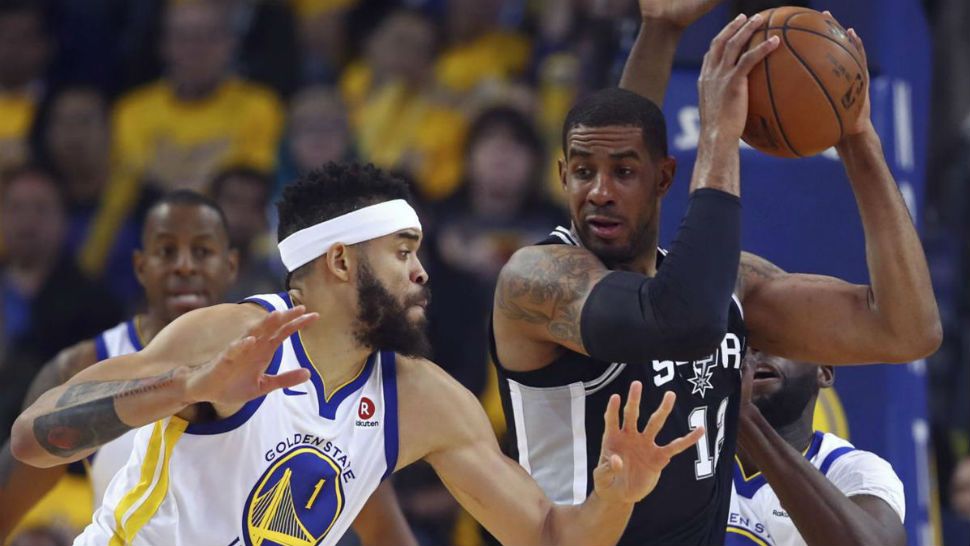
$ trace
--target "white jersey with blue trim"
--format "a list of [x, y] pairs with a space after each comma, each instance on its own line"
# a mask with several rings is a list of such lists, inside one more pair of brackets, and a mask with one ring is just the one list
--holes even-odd
[[[903, 485], [889, 463], [873, 453], [857, 449], [844, 439], [829, 433], [815, 432], [811, 443], [804, 456], [846, 496], [869, 495], [882, 499], [897, 513], [902, 522], [905, 516], [905, 502]], [[727, 525], [725, 546], [805, 546], [806, 543], [762, 474], [746, 477], [736, 461], [730, 513]]]
[[[310, 371], [311, 379], [296, 387], [274, 391], [249, 403], [224, 420], [191, 424], [176, 415], [137, 430], [133, 454], [124, 468], [115, 476], [93, 521], [75, 541], [75, 546], [172, 546], [176, 545], [261, 546], [333, 545], [344, 534], [380, 482], [394, 471], [398, 450], [397, 395], [394, 352], [373, 352], [356, 378], [331, 392], [325, 392], [323, 381], [305, 351], [298, 332], [281, 344], [267, 370], [271, 375], [305, 367]], [[293, 306], [288, 294], [259, 295], [245, 300], [273, 311]]]
[[[99, 448], [97, 452], [88, 458], [88, 470], [91, 481], [95, 509], [100, 505], [108, 485], [113, 477], [127, 462], [132, 452], [136, 430], [132, 430]], [[137, 352], [143, 349], [134, 320], [127, 320], [98, 335], [94, 340], [98, 362], [108, 359]]]

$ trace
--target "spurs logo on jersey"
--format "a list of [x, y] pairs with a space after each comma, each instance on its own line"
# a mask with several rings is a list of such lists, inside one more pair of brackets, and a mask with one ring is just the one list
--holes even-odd
[[736, 333], [728, 332], [723, 339], [719, 348], [711, 355], [704, 359], [692, 361], [653, 360], [652, 365], [654, 372], [653, 381], [654, 385], [660, 387], [672, 381], [677, 374], [677, 370], [682, 367], [687, 367], [692, 375], [688, 376], [684, 375], [684, 379], [691, 385], [691, 393], [704, 398], [708, 390], [715, 388], [712, 382], [717, 368], [732, 370], [740, 370], [743, 353], [743, 345]]
[[[339, 540], [380, 482], [394, 470], [398, 453], [395, 354], [383, 351], [373, 352], [357, 377], [337, 389], [328, 389], [304, 349], [298, 333], [283, 343], [266, 370], [270, 375], [304, 367], [310, 371], [310, 380], [293, 390], [305, 396], [276, 391], [248, 403], [235, 414], [219, 421], [190, 423], [174, 416], [137, 430], [132, 456], [111, 482], [91, 525], [75, 540], [75, 546], [220, 545], [245, 546], [332, 546]], [[248, 300], [271, 311], [292, 307], [287, 294], [257, 296]], [[361, 428], [356, 422], [373, 423]]]

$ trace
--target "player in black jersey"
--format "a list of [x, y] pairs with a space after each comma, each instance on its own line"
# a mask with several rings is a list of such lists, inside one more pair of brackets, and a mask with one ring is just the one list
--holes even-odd
[[[762, 258], [740, 251], [739, 140], [746, 118], [748, 70], [776, 45], [770, 41], [745, 53], [746, 43], [761, 21], [739, 17], [712, 41], [699, 77], [701, 131], [688, 209], [669, 252], [657, 251], [660, 201], [672, 182], [676, 161], [668, 156], [663, 115], [653, 101], [661, 102], [680, 31], [717, 1], [639, 0], [644, 22], [620, 86], [627, 88], [602, 91], [581, 100], [565, 119], [560, 174], [570, 211], [572, 226], [556, 229], [544, 243], [518, 251], [502, 271], [496, 291], [492, 323], [493, 347], [509, 427], [511, 452], [557, 502], [581, 503], [592, 486], [591, 471], [598, 463], [602, 416], [611, 393], [623, 393], [633, 379], [645, 383], [643, 408], [655, 407], [666, 390], [677, 393], [677, 404], [660, 437], [667, 440], [704, 426], [707, 436], [670, 462], [653, 493], [638, 505], [620, 545], [723, 544], [737, 427], [741, 359], [747, 340], [764, 350], [793, 359], [831, 364], [911, 361], [935, 351], [941, 339], [939, 318], [920, 241], [885, 161], [866, 106], [859, 119], [847, 122], [838, 149], [855, 193], [865, 233], [871, 285], [855, 285], [830, 277], [786, 273]], [[862, 54], [861, 40], [849, 33]]]

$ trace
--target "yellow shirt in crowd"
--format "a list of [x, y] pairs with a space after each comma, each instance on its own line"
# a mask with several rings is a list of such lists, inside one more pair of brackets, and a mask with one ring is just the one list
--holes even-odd
[[34, 118], [36, 107], [36, 97], [30, 92], [0, 92], [0, 167], [7, 168], [21, 163], [28, 158], [27, 136]]
[[103, 200], [90, 236], [81, 251], [80, 262], [85, 271], [96, 274], [103, 265], [117, 231], [136, 204], [142, 183], [150, 181], [164, 190], [188, 188], [207, 192], [209, 179], [221, 168], [229, 166], [248, 166], [267, 171], [274, 169], [283, 123], [283, 107], [275, 95], [266, 88], [236, 79], [228, 79], [208, 98], [189, 102], [179, 100], [168, 83], [162, 80], [132, 91], [120, 100], [114, 111], [113, 159], [116, 169]]

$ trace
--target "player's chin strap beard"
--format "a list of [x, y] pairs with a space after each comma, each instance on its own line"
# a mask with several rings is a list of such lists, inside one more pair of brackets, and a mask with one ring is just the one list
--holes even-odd
[[396, 199], [361, 208], [300, 230], [288, 236], [278, 244], [281, 259], [288, 272], [286, 281], [288, 287], [294, 271], [328, 252], [331, 247], [336, 244], [352, 245], [386, 236], [405, 229], [422, 229], [418, 216], [414, 209], [403, 199]]

